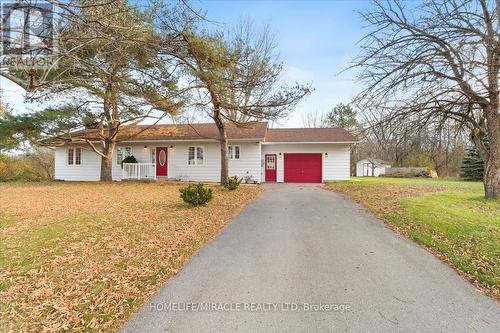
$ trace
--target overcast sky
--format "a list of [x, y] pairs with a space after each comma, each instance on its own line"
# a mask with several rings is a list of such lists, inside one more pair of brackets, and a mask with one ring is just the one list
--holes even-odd
[[[254, 22], [255, 28], [259, 29], [269, 25], [276, 38], [280, 57], [284, 64], [286, 77], [291, 82], [311, 83], [315, 91], [306, 99], [300, 103], [290, 116], [276, 124], [281, 127], [300, 127], [302, 123], [302, 114], [309, 112], [326, 112], [335, 104], [341, 102], [348, 103], [359, 90], [359, 85], [354, 80], [355, 73], [351, 71], [338, 75], [358, 53], [357, 43], [366, 31], [362, 30], [363, 23], [355, 11], [369, 8], [370, 1], [227, 1], [205, 0], [192, 2], [193, 6], [206, 11], [208, 19], [229, 26], [235, 25], [243, 18], [249, 18]], [[23, 92], [13, 84], [0, 78], [0, 86], [4, 91], [4, 98], [15, 110], [37, 109], [38, 105], [24, 105], [23, 100]]]

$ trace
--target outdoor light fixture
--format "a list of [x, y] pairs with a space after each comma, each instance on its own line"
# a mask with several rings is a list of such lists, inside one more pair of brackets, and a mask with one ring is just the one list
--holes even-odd
[[175, 147], [172, 145], [171, 144], [169, 148], [172, 149]]
[[279, 155], [280, 156], [283, 154], [280, 152]]
[[146, 145], [145, 144], [144, 149], [147, 149], [149, 147]]
[[328, 154], [329, 153], [325, 152], [325, 156], [328, 156]]

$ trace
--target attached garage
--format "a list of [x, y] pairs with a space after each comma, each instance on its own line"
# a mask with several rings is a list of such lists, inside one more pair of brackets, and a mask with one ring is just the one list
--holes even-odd
[[309, 183], [318, 183], [322, 182], [322, 153], [284, 153], [284, 182]]
[[348, 180], [350, 176], [350, 159], [351, 145], [356, 142], [356, 138], [343, 129], [331, 127], [329, 128], [282, 128], [278, 129], [270, 128], [266, 131], [265, 141], [260, 143], [261, 147], [261, 179], [267, 182], [271, 181], [281, 183], [285, 182], [308, 183], [318, 183], [339, 180]]

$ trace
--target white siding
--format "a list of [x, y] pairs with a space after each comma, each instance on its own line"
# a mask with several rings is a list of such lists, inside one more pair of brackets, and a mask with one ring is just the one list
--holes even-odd
[[[185, 181], [211, 181], [216, 182], [220, 180], [220, 145], [215, 142], [187, 142], [183, 143], [173, 143], [174, 149], [169, 150], [168, 164], [168, 177]], [[233, 176], [244, 177], [248, 175], [260, 182], [260, 173], [259, 146], [258, 142], [231, 142], [230, 140], [229, 145], [240, 145], [240, 159], [236, 160], [229, 160], [229, 176]], [[205, 156], [204, 161], [204, 165], [188, 165], [188, 146], [203, 146]]]
[[[261, 165], [264, 165], [264, 154], [276, 154], [278, 158], [277, 169], [277, 182], [284, 182], [284, 160], [283, 158], [285, 153], [322, 153], [322, 173], [323, 181], [338, 180], [346, 180], [350, 179], [350, 145], [346, 144], [312, 144], [266, 144], [262, 145], [262, 156]], [[264, 181], [264, 168], [262, 168], [262, 178]]]
[[260, 154], [260, 142], [252, 142], [246, 143], [230, 142], [230, 144], [239, 145], [240, 147], [240, 159], [238, 160], [234, 159], [229, 161], [229, 175], [232, 176], [237, 175], [235, 176], [241, 177], [250, 176], [254, 181], [261, 182]]
[[[73, 181], [98, 181], [100, 178], [101, 157], [81, 144], [79, 147], [85, 147], [82, 150], [82, 158], [81, 165], [77, 166], [71, 166], [67, 165], [67, 147], [57, 147], [55, 155], [55, 179]], [[139, 162], [150, 163], [149, 146], [148, 149], [144, 149], [144, 144], [121, 144], [117, 147], [132, 147], [132, 154], [136, 157]], [[112, 172], [113, 180], [121, 180], [122, 174], [122, 169], [116, 160], [116, 149], [113, 158], [113, 167]]]
[[[173, 146], [168, 152], [168, 178], [190, 181], [211, 181], [216, 182], [220, 180], [220, 145], [216, 142], [203, 142], [189, 142], [135, 143], [131, 144], [121, 143], [117, 147], [131, 147], [133, 155], [137, 158], [138, 162], [151, 163], [151, 148]], [[68, 166], [66, 162], [67, 152], [67, 147], [57, 147], [55, 158], [55, 178], [60, 180], [77, 181], [99, 181], [101, 160], [100, 156], [89, 150], [82, 150], [82, 164], [78, 166]], [[255, 180], [260, 182], [260, 146], [258, 142], [234, 142], [230, 141], [229, 144], [240, 146], [240, 160], [229, 160], [229, 175], [243, 177], [250, 175]], [[188, 165], [188, 146], [204, 146], [204, 165]], [[116, 163], [116, 150], [113, 156], [113, 168], [112, 172], [114, 180], [121, 180], [122, 174], [121, 166]]]
[[57, 147], [55, 154], [55, 179], [62, 180], [85, 181], [95, 181], [99, 180], [100, 170], [100, 157], [93, 152], [82, 148], [81, 165], [67, 165], [67, 147]]
[[[217, 143], [203, 142], [192, 142], [188, 143], [181, 143], [174, 144], [174, 149], [170, 149], [168, 159], [168, 178], [178, 179], [184, 181], [206, 181], [215, 182], [220, 180], [220, 166], [219, 147]], [[203, 165], [188, 165], [188, 146], [200, 146], [204, 148], [204, 161]]]

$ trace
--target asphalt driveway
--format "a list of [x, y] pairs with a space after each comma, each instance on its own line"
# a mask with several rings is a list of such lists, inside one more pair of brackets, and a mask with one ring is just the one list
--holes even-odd
[[357, 204], [338, 194], [320, 189], [317, 185], [274, 184], [265, 186], [266, 190], [262, 196], [248, 206], [228, 225], [218, 237], [208, 244], [138, 312], [121, 331], [128, 332], [325, 332], [351, 331], [390, 332], [397, 331], [412, 332], [500, 332], [500, 304], [476, 292], [473, 287], [450, 268], [412, 242], [395, 234]]

